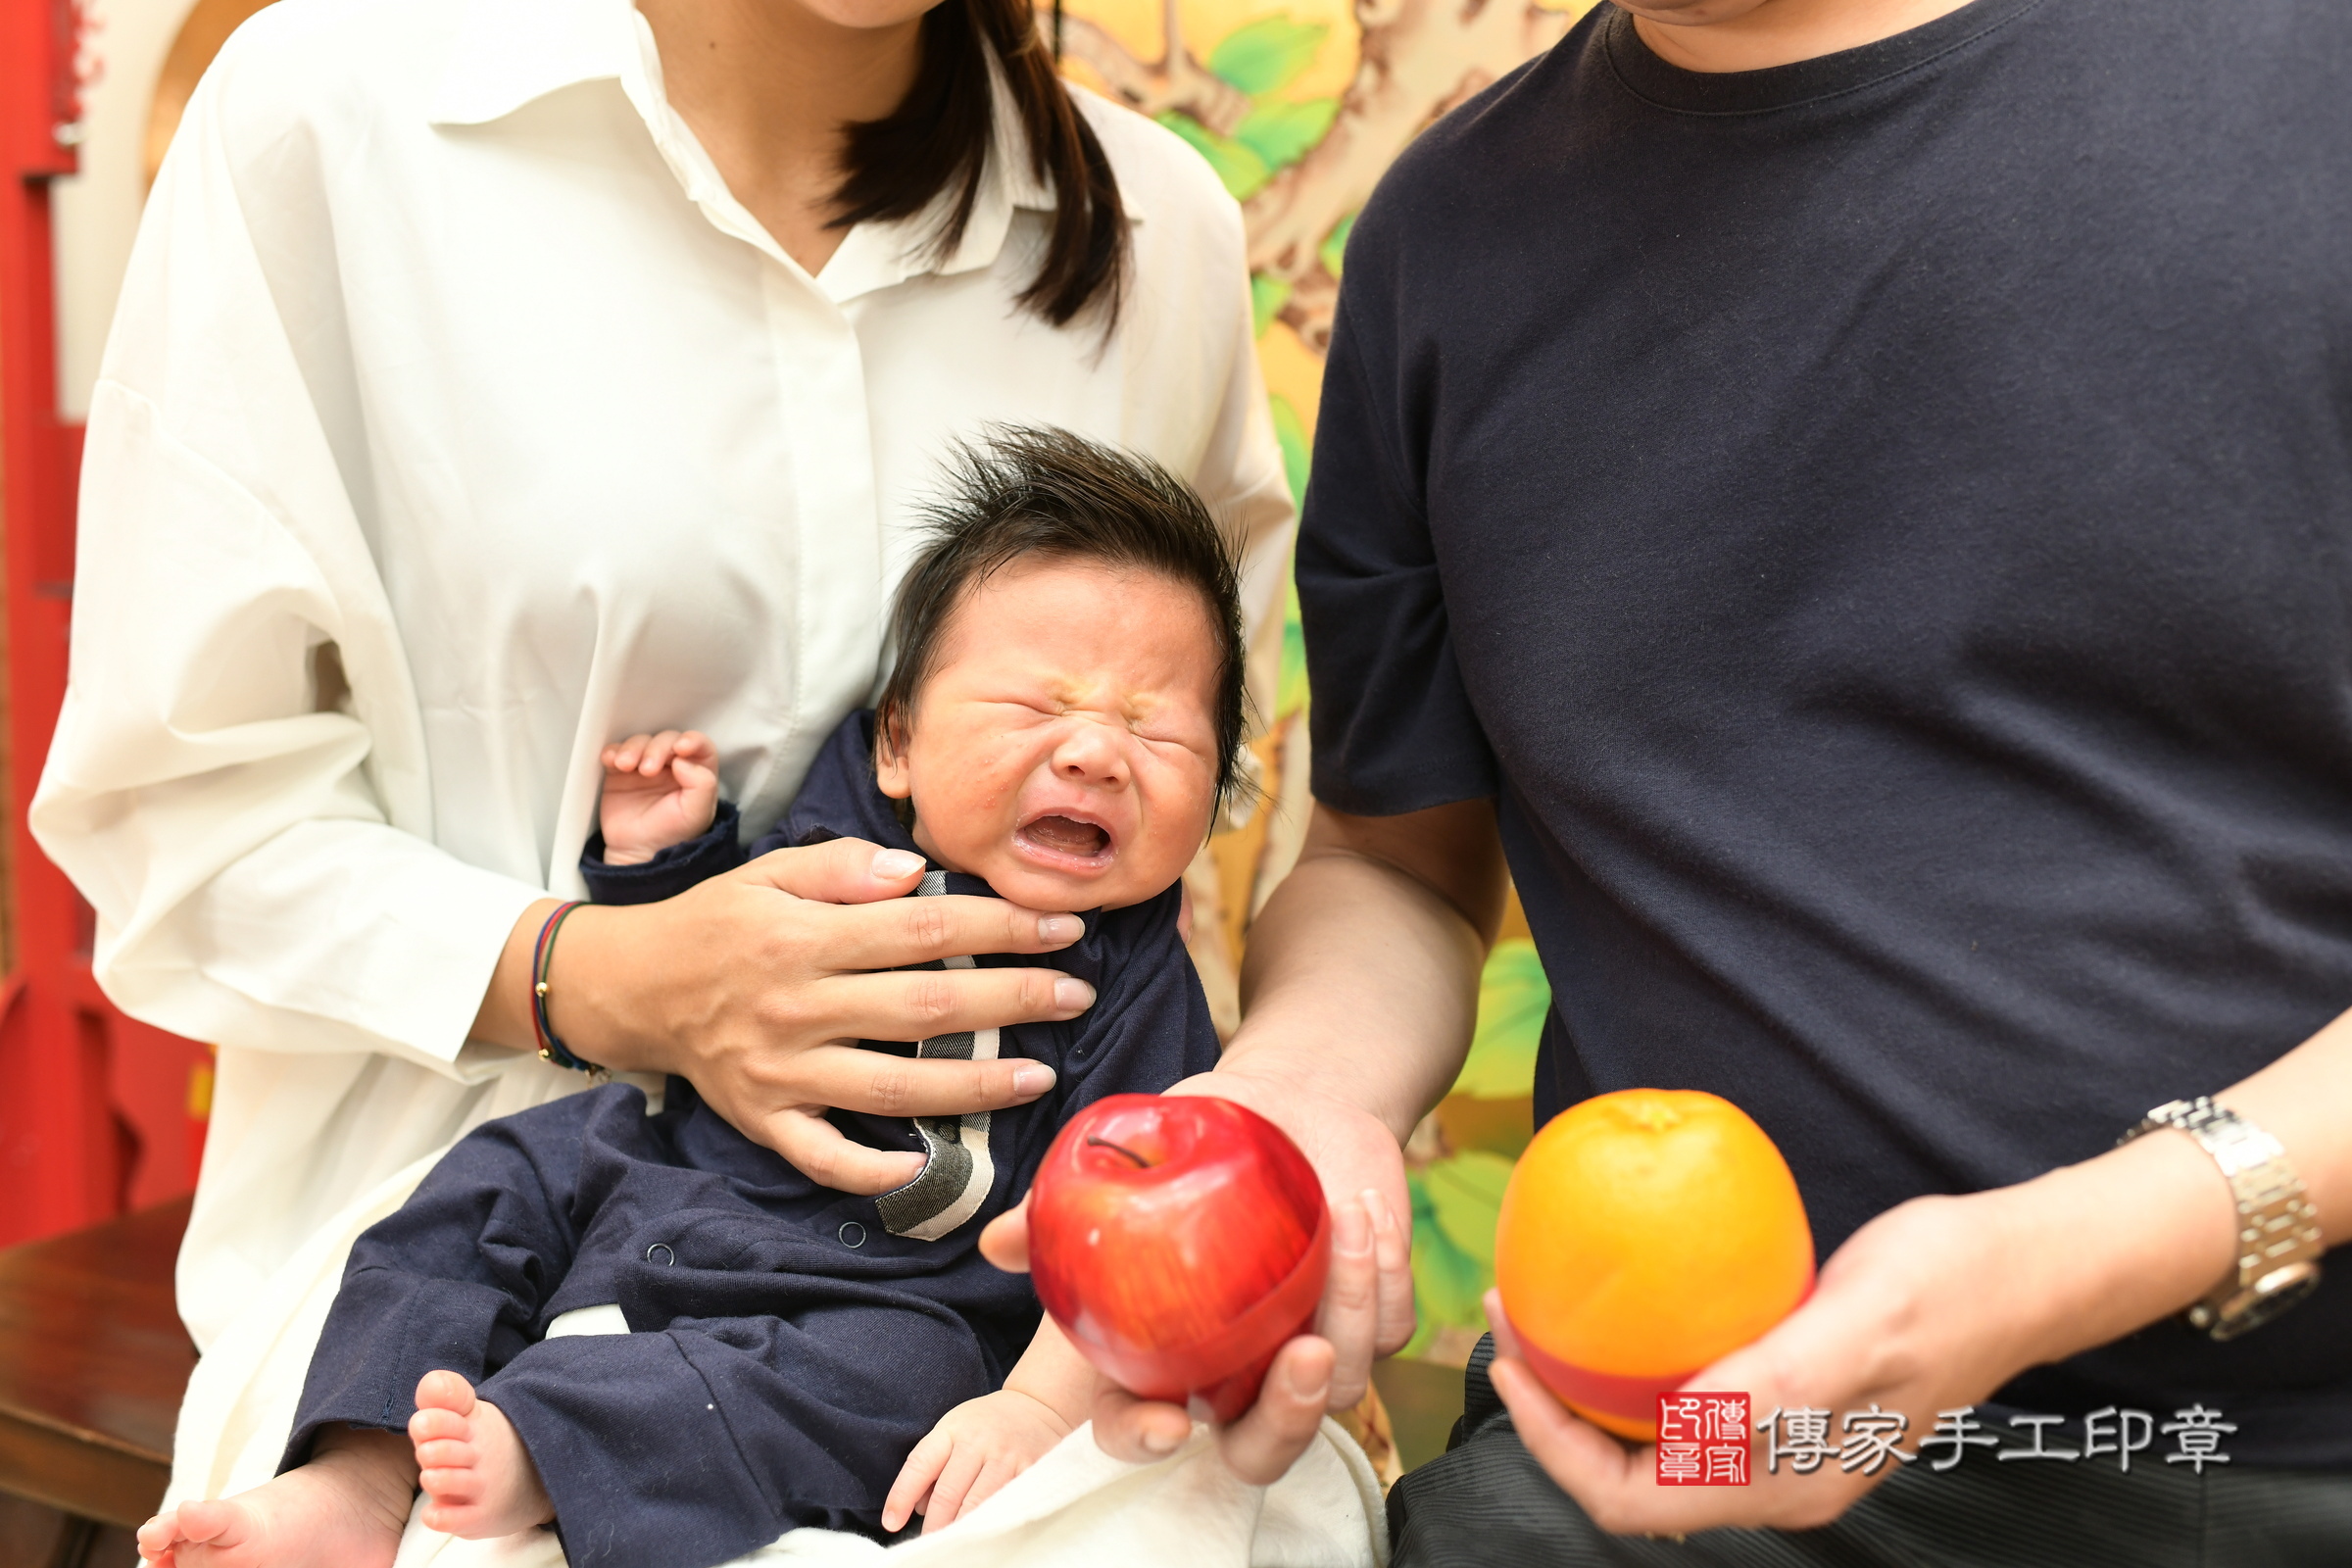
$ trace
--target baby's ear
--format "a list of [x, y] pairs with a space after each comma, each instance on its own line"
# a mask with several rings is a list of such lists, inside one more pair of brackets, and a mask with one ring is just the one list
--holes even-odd
[[904, 724], [894, 715], [885, 714], [876, 723], [874, 765], [877, 784], [884, 796], [898, 800], [907, 800], [911, 794], [911, 778], [904, 747]]

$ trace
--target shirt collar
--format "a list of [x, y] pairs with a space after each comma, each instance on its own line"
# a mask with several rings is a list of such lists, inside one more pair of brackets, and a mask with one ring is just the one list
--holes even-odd
[[464, 8], [463, 20], [433, 97], [430, 119], [435, 124], [481, 124], [496, 121], [554, 91], [582, 82], [619, 78], [633, 46], [627, 24], [633, 9], [623, 0], [473, 0]]
[[[468, 0], [453, 52], [436, 86], [430, 118], [435, 124], [476, 125], [492, 123], [556, 91], [588, 81], [614, 81], [636, 107], [681, 187], [714, 224], [797, 271], [801, 270], [732, 195], [694, 134], [666, 99], [651, 28], [628, 0]], [[1035, 173], [1000, 70], [991, 58], [995, 112], [992, 149], [975, 204], [958, 243], [943, 257], [930, 244], [953, 197], [950, 192], [907, 220], [858, 224], [814, 282], [837, 303], [923, 272], [954, 274], [988, 268], [1002, 252], [1016, 210], [1052, 211], [1054, 190]]]

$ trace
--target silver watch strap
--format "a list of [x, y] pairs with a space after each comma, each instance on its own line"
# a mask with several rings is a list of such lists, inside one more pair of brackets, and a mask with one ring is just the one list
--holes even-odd
[[2206, 1096], [2157, 1105], [2120, 1143], [2165, 1126], [2186, 1133], [2213, 1158], [2230, 1187], [2238, 1213], [2237, 1269], [2184, 1314], [2191, 1326], [2226, 1339], [2233, 1330], [2233, 1321], [2287, 1270], [2312, 1271], [2325, 1249], [2316, 1211], [2278, 1139]]

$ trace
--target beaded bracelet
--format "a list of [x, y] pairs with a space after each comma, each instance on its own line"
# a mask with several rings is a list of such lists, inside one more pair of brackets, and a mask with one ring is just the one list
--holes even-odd
[[555, 940], [562, 924], [584, 901], [564, 902], [548, 916], [535, 942], [532, 969], [532, 1010], [535, 1036], [541, 1058], [564, 1068], [582, 1071], [600, 1080], [606, 1076], [606, 1068], [574, 1055], [555, 1033], [548, 1014], [549, 973]]

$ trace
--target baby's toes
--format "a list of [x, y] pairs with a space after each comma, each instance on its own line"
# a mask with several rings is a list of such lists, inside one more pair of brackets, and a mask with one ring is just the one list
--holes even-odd
[[214, 1542], [232, 1533], [230, 1527], [238, 1523], [243, 1511], [237, 1504], [223, 1500], [183, 1502], [171, 1516], [173, 1540], [182, 1544], [198, 1544]]
[[471, 1385], [461, 1374], [446, 1370], [437, 1370], [425, 1374], [420, 1380], [414, 1398], [420, 1412], [431, 1410], [451, 1412], [462, 1417], [469, 1413], [475, 1402], [475, 1394]]
[[427, 1528], [447, 1535], [469, 1536], [478, 1522], [481, 1511], [478, 1498], [469, 1491], [463, 1491], [462, 1494], [442, 1493], [428, 1486], [425, 1490], [426, 1501], [418, 1519]]
[[179, 1539], [175, 1510], [155, 1516], [140, 1526], [136, 1533], [136, 1544], [142, 1559], [151, 1562], [160, 1561]]
[[419, 1445], [436, 1441], [466, 1441], [473, 1435], [471, 1418], [444, 1408], [419, 1408], [410, 1419], [407, 1431], [413, 1442]]
[[421, 1471], [453, 1475], [472, 1473], [479, 1462], [478, 1452], [470, 1442], [460, 1439], [444, 1439], [418, 1443], [416, 1447], [416, 1461]]

